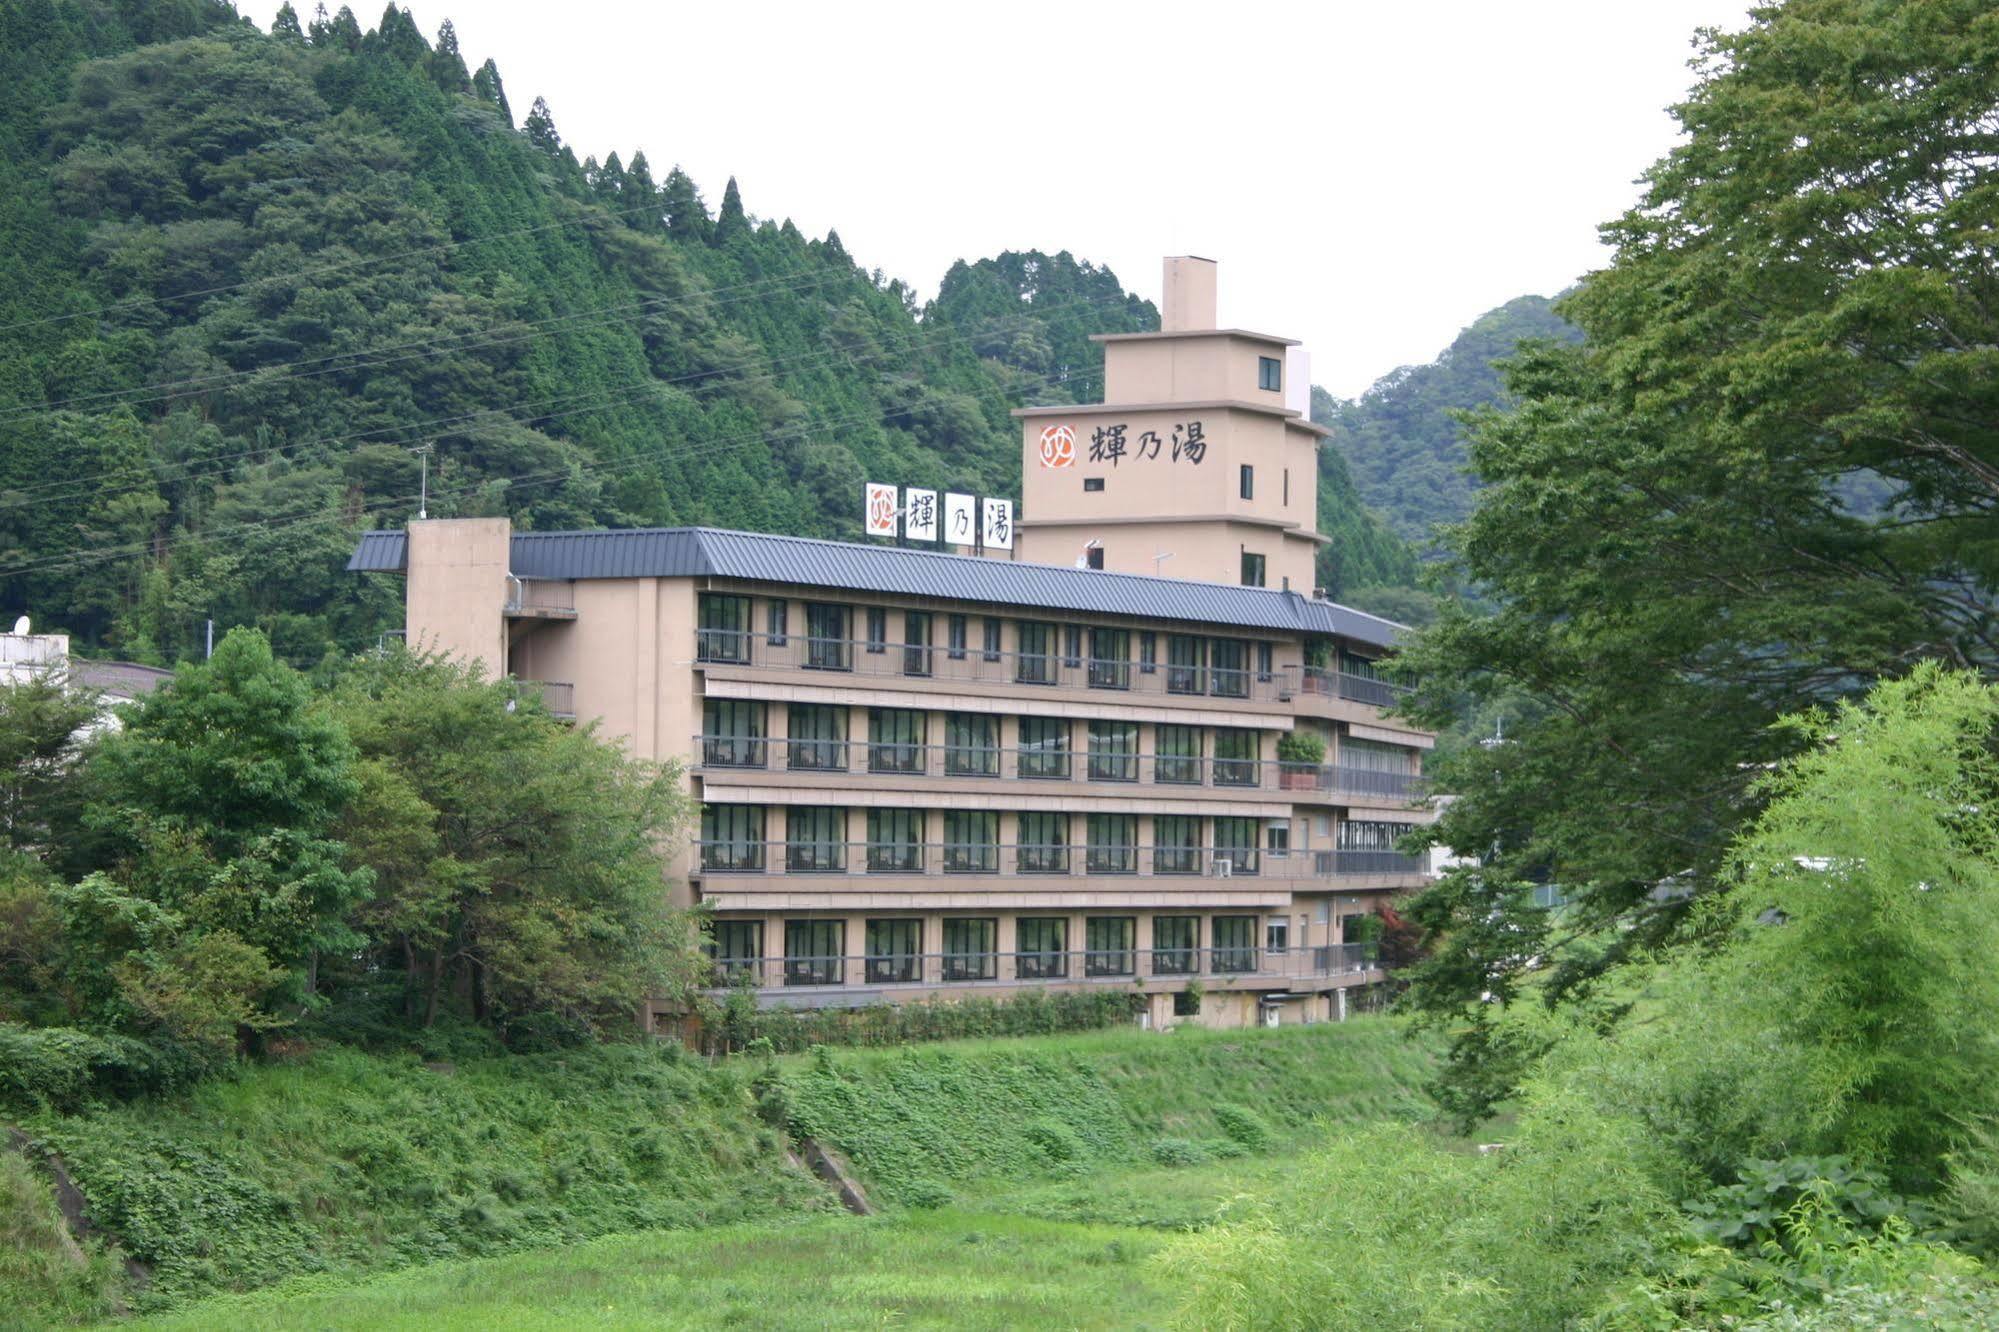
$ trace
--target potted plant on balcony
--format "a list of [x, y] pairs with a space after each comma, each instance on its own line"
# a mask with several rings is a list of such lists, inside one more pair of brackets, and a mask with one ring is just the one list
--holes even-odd
[[1310, 790], [1316, 787], [1319, 767], [1323, 764], [1326, 753], [1325, 740], [1317, 734], [1306, 731], [1291, 731], [1280, 736], [1277, 743], [1277, 752], [1280, 763], [1280, 788], [1290, 790]]

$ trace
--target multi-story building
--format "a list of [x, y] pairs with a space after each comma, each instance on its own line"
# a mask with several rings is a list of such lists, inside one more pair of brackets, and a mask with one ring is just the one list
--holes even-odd
[[[593, 719], [640, 757], [683, 760], [702, 810], [698, 835], [677, 856], [672, 893], [711, 909], [717, 984], [754, 985], [763, 1003], [842, 1005], [1045, 987], [1129, 986], [1149, 994], [1152, 1022], [1313, 1021], [1343, 1014], [1347, 988], [1378, 979], [1351, 926], [1387, 895], [1421, 883], [1421, 861], [1394, 848], [1409, 824], [1429, 817], [1416, 799], [1428, 736], [1384, 715], [1396, 692], [1377, 669], [1398, 633], [1394, 624], [1304, 594], [1315, 535], [1308, 502], [1221, 504], [1192, 481], [1169, 482], [1141, 502], [1119, 488], [1140, 463], [1091, 453], [1086, 438], [1078, 457], [1042, 469], [1063, 482], [1109, 474], [1106, 486], [1073, 486], [1074, 496], [1115, 505], [1097, 551], [1173, 541], [1180, 574], [1211, 574], [1224, 557], [1245, 573], [1252, 540], [1292, 580], [1289, 589], [862, 544], [702, 529], [513, 533], [505, 519], [434, 521], [364, 536], [349, 568], [406, 574], [409, 640], [538, 682], [552, 710]], [[1308, 426], [1216, 379], [1202, 397], [1163, 405], [1165, 416], [1201, 411], [1212, 452], [1182, 468], [1294, 469], [1298, 493], [1313, 493]], [[1067, 496], [1029, 480], [1023, 500], [1022, 554], [1091, 541]], [[1033, 478], [1047, 426], [1114, 415], [1090, 406], [1024, 413], [1026, 467]], [[1280, 758], [1279, 738], [1296, 731], [1319, 737], [1324, 756]], [[1232, 363], [1253, 334], [1209, 333], [1210, 351]], [[1201, 338], [1154, 334], [1178, 358]]]

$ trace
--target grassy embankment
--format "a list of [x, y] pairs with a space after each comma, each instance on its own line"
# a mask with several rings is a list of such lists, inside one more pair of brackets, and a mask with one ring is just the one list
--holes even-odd
[[[889, 1215], [869, 1221], [825, 1215], [826, 1193], [789, 1166], [755, 1103], [753, 1062], [702, 1062], [638, 1049], [464, 1062], [453, 1073], [337, 1050], [205, 1087], [178, 1101], [29, 1120], [26, 1128], [63, 1152], [98, 1217], [156, 1272], [138, 1308], [178, 1306], [194, 1295], [318, 1274], [248, 1299], [208, 1302], [170, 1316], [168, 1326], [443, 1324], [455, 1316], [528, 1325], [649, 1318], [654, 1307], [708, 1325], [757, 1309], [759, 1325], [869, 1322], [888, 1315], [918, 1325], [1133, 1325], [1165, 1307], [1157, 1274], [1140, 1262], [1169, 1227], [1199, 1220], [1275, 1161], [1256, 1159], [1314, 1124], [1420, 1115], [1427, 1056], [1388, 1022], [1267, 1032], [1116, 1033], [818, 1054], [780, 1060], [763, 1108], [843, 1149]], [[55, 1320], [105, 1308], [86, 1279], [53, 1262], [0, 1273], [0, 1307]], [[441, 1259], [418, 1270], [355, 1284], [359, 1275]], [[723, 1227], [681, 1235], [610, 1233]], [[517, 1251], [561, 1244], [562, 1253], [526, 1256]]]

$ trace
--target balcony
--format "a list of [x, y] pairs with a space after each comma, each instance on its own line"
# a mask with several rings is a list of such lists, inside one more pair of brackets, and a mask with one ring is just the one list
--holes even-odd
[[1391, 708], [1410, 692], [1410, 686], [1330, 668], [1306, 666], [1301, 674], [1301, 693], [1305, 695], [1335, 698], [1382, 708]]
[[1334, 877], [1416, 875], [1426, 872], [1425, 855], [1408, 854], [1393, 850], [1338, 850], [1313, 852], [1316, 877]]
[[1287, 702], [1296, 695], [1295, 672], [1169, 665], [1056, 654], [1032, 654], [851, 639], [818, 638], [794, 634], [778, 636], [733, 630], [704, 629], [697, 632], [697, 666], [780, 672], [811, 672], [858, 678], [882, 684], [898, 681], [990, 687], [1092, 691], [1155, 702], [1200, 698], [1267, 703]]
[[524, 691], [532, 691], [538, 696], [544, 708], [552, 715], [560, 719], [574, 721], [576, 716], [573, 683], [533, 680], [523, 680], [519, 681]]
[[931, 987], [970, 989], [1027, 985], [1129, 984], [1140, 979], [1182, 980], [1206, 977], [1219, 984], [1360, 983], [1379, 977], [1374, 946], [1356, 943], [1274, 950], [1251, 947], [1130, 949], [1008, 952], [905, 953], [716, 959], [711, 962], [713, 993], [739, 988], [755, 989], [767, 1002], [812, 1004], [814, 992], [893, 992]]
[[1029, 844], [990, 842], [923, 842], [699, 840], [694, 843], [699, 875], [712, 876], [862, 877], [887, 875], [928, 878], [1018, 877], [1025, 880], [1076, 877], [1171, 878], [1181, 880], [1246, 877], [1304, 869], [1304, 860], [1251, 848], [1109, 844]]
[[519, 620], [529, 619], [572, 620], [577, 619], [573, 580], [525, 579], [509, 574], [507, 578], [506, 597], [502, 607], [503, 618]]
[[1296, 765], [1285, 765], [1287, 770], [1284, 776], [1287, 789], [1297, 789], [1299, 777], [1310, 777], [1310, 786], [1320, 792], [1341, 796], [1384, 799], [1399, 803], [1412, 803], [1421, 795], [1421, 777], [1415, 773], [1382, 771], [1339, 765], [1322, 765], [1295, 772]]
[[1206, 789], [1225, 792], [1332, 789], [1318, 768], [1267, 760], [1139, 753], [1124, 750], [1023, 748], [994, 746], [913, 744], [896, 741], [846, 741], [738, 736], [696, 735], [691, 738], [697, 771], [720, 777], [739, 772], [841, 773], [857, 778], [910, 778], [1048, 783], [1071, 782]]

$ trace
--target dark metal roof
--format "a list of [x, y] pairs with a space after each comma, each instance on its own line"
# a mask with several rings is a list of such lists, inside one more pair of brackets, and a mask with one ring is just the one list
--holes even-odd
[[[1394, 645], [1403, 626], [1350, 608], [1290, 592], [855, 543], [704, 528], [669, 528], [514, 533], [511, 545], [512, 572], [521, 578], [582, 579], [645, 577], [715, 577], [838, 590], [927, 597], [1052, 611], [1176, 620], [1295, 634], [1332, 634], [1383, 647]], [[402, 572], [406, 564], [406, 537], [402, 531], [364, 532], [347, 567], [354, 572]]]

